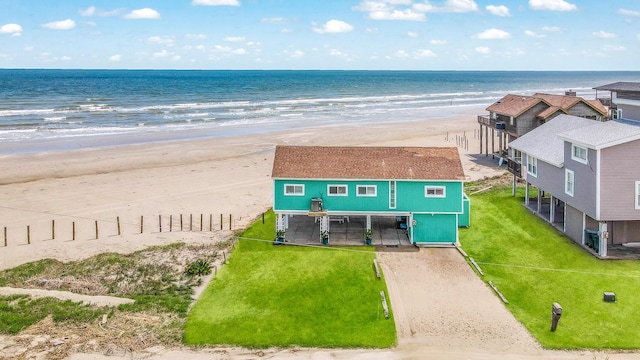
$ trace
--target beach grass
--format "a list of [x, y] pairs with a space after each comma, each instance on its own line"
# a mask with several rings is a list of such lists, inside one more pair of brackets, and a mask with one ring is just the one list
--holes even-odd
[[[640, 262], [599, 260], [523, 207], [524, 191], [519, 189], [516, 197], [511, 197], [511, 187], [499, 187], [471, 197], [471, 228], [461, 230], [460, 240], [464, 249], [480, 266], [486, 275], [483, 280], [493, 282], [510, 302], [506, 306], [545, 348], [562, 349], [640, 349], [637, 320], [640, 316], [640, 298], [637, 293], [640, 282]], [[552, 305], [555, 301], [562, 306], [563, 312], [556, 331], [550, 332]], [[614, 303], [603, 302], [603, 294], [606, 290], [615, 292], [618, 301]]]
[[260, 219], [242, 233], [230, 260], [217, 274], [203, 293], [187, 317], [184, 340], [187, 344], [198, 345], [224, 344], [257, 348], [279, 346], [384, 348], [392, 346], [397, 342], [393, 318], [386, 320], [381, 306], [380, 291], [387, 291], [384, 280], [376, 279], [372, 264], [376, 252], [368, 248], [358, 248], [275, 246], [270, 242], [275, 238], [274, 215], [270, 211], [266, 216], [264, 225]]

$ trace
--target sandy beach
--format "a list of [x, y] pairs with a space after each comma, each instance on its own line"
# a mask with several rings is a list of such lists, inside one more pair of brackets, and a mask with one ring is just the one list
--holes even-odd
[[[6, 227], [7, 247], [0, 243], [0, 270], [39, 259], [50, 257], [65, 261], [81, 259], [97, 253], [112, 251], [126, 253], [150, 246], [177, 242], [200, 243], [229, 237], [229, 214], [232, 218], [231, 229], [242, 228], [272, 205], [271, 167], [276, 144], [307, 145], [373, 146], [455, 146], [463, 144], [456, 139], [465, 137], [464, 145], [458, 147], [468, 181], [496, 176], [505, 173], [491, 157], [479, 156], [479, 141], [476, 137], [478, 108], [464, 116], [393, 124], [321, 127], [261, 134], [37, 154], [0, 157], [0, 227]], [[186, 349], [151, 348], [134, 356], [155, 359], [193, 358], [198, 359], [269, 358], [282, 359], [404, 359], [429, 357], [435, 359], [595, 359], [605, 355], [589, 352], [552, 352], [543, 350], [474, 274], [457, 252], [433, 253], [422, 251], [405, 258], [398, 254], [381, 254], [380, 258], [388, 277], [391, 300], [398, 318], [399, 345], [395, 349], [375, 350], [271, 349], [259, 352], [236, 348]], [[455, 287], [449, 291], [462, 302], [449, 304], [445, 313], [424, 308], [414, 299], [414, 294], [434, 295], [434, 290], [445, 286], [435, 276], [426, 284], [415, 267], [424, 267], [424, 271], [434, 271], [433, 256], [444, 256], [448, 268], [439, 272], [446, 273], [455, 268], [460, 270]], [[131, 358], [134, 354], [73, 354], [70, 359]], [[0, 337], [0, 351], [13, 345], [9, 337]], [[631, 354], [615, 354], [608, 359], [632, 359]], [[456, 306], [467, 306], [469, 313], [457, 314]], [[454, 325], [446, 331], [437, 333], [433, 327]], [[140, 216], [145, 219], [145, 231], [140, 235]], [[178, 231], [179, 215], [183, 215], [183, 231]], [[121, 236], [117, 235], [117, 218], [121, 219]], [[55, 220], [55, 239], [52, 239], [52, 220]], [[164, 223], [164, 230], [160, 232], [159, 215]], [[75, 240], [72, 240], [72, 223], [75, 223]], [[213, 231], [209, 231], [209, 218], [213, 219]], [[98, 238], [95, 233], [96, 220], [100, 231]], [[168, 231], [170, 215], [173, 232]], [[201, 232], [200, 213], [204, 219]], [[446, 317], [460, 317], [449, 322]], [[220, 214], [224, 222], [220, 230]]]

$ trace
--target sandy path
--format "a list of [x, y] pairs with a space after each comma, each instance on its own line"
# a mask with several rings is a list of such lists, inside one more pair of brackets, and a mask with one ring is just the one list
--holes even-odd
[[5, 296], [12, 295], [23, 294], [38, 298], [47, 297], [52, 297], [63, 300], [70, 300], [74, 302], [81, 302], [85, 304], [99, 306], [99, 307], [106, 306], [117, 306], [122, 304], [133, 303], [134, 300], [125, 298], [106, 296], [97, 296], [83, 295], [66, 291], [34, 289], [20, 289], [5, 287], [0, 287], [0, 294]]

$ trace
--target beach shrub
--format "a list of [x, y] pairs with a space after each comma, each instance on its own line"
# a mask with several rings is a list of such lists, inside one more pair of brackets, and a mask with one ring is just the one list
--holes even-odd
[[211, 273], [212, 267], [211, 263], [208, 261], [203, 259], [199, 259], [189, 264], [185, 272], [189, 276], [198, 276], [207, 275]]

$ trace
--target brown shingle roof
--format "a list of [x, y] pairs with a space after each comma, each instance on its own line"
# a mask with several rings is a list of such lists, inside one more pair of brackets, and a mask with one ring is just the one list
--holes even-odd
[[543, 111], [536, 115], [537, 116], [535, 117], [540, 119], [545, 120], [557, 112], [561, 112], [567, 114], [567, 111], [558, 106], [552, 106]]
[[[583, 102], [605, 117], [608, 112], [605, 106], [598, 100], [586, 100], [580, 97], [549, 94], [537, 93], [531, 96], [509, 94], [487, 108], [485, 110], [508, 116], [517, 117], [542, 101], [550, 107], [557, 106], [567, 113], [569, 109], [579, 102]], [[555, 113], [556, 109], [551, 111]]]
[[276, 149], [272, 174], [272, 178], [289, 179], [363, 179], [404, 180], [464, 180], [465, 178], [458, 151], [456, 147], [342, 147], [304, 146], [288, 146], [278, 145]]

